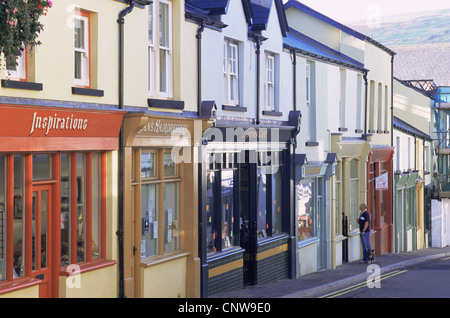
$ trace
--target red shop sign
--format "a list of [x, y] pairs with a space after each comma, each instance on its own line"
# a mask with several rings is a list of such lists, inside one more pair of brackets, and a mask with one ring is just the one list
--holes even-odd
[[0, 147], [0, 151], [20, 151], [95, 150], [118, 149], [118, 137], [124, 113], [117, 111], [84, 110], [46, 107], [39, 107], [0, 105]]

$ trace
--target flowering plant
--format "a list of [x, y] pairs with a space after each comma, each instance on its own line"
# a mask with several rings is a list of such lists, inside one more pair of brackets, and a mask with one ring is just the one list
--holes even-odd
[[39, 33], [43, 30], [43, 26], [39, 21], [40, 16], [47, 14], [48, 8], [51, 8], [53, 4], [52, 1], [40, 0], [0, 0], [0, 52], [8, 59], [14, 59], [22, 53], [25, 47], [33, 48], [34, 46], [42, 44], [37, 39]]

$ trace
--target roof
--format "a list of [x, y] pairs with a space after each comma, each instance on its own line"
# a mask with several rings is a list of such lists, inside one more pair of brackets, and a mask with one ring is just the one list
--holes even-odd
[[287, 28], [288, 28], [287, 24], [287, 20], [285, 16], [285, 12], [281, 0], [250, 0], [251, 4], [253, 16], [252, 30], [257, 31], [262, 30], [266, 30], [268, 22], [270, 12], [273, 4], [275, 5], [276, 10], [281, 29], [282, 35], [286, 37]]
[[317, 18], [330, 25], [331, 25], [344, 32], [361, 40], [369, 42], [380, 48], [386, 52], [391, 55], [395, 55], [395, 52], [391, 50], [391, 49], [376, 41], [370, 37], [361, 33], [358, 31], [343, 24], [338, 22], [323, 14], [311, 8], [296, 0], [289, 0], [284, 6], [285, 10], [289, 9], [289, 8], [293, 7], [306, 13]]
[[450, 64], [447, 62], [450, 61], [450, 43], [441, 43], [439, 44], [425, 44], [415, 45], [395, 46], [391, 47], [397, 54], [394, 60], [394, 76], [403, 80], [417, 80], [432, 79], [437, 86], [450, 86]]
[[404, 132], [411, 135], [414, 135], [423, 139], [430, 140], [431, 140], [431, 137], [427, 134], [419, 130], [406, 122], [395, 116], [393, 118], [393, 122], [394, 128], [395, 128]]
[[187, 3], [201, 9], [206, 11], [211, 15], [216, 15], [225, 14], [227, 10], [229, 2], [229, 0], [186, 0], [185, 3]]
[[289, 49], [294, 50], [299, 53], [336, 64], [342, 65], [362, 71], [366, 70], [363, 64], [321, 43], [291, 28], [290, 28], [287, 34], [287, 37], [284, 38], [284, 46]]

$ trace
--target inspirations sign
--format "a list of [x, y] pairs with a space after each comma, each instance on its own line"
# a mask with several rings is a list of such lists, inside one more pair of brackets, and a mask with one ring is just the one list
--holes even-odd
[[88, 126], [88, 118], [80, 118], [76, 116], [74, 118], [74, 114], [67, 115], [67, 117], [60, 117], [57, 112], [50, 116], [44, 116], [38, 115], [38, 112], [34, 112], [33, 115], [30, 132], [29, 135], [32, 136], [35, 131], [41, 130], [47, 136], [50, 131], [58, 130], [63, 131], [74, 131], [72, 130], [85, 131]]
[[14, 105], [0, 105], [0, 136], [3, 140], [0, 144], [0, 151], [39, 151], [74, 150], [81, 147], [86, 150], [95, 149], [99, 150], [118, 149], [118, 139], [124, 112], [107, 110], [84, 110], [49, 107], [37, 107]]

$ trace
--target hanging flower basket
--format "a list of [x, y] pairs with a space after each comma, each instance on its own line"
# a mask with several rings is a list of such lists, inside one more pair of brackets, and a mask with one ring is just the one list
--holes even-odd
[[22, 53], [25, 47], [31, 49], [37, 45], [41, 44], [38, 39], [39, 33], [43, 30], [43, 26], [39, 21], [40, 17], [47, 14], [48, 9], [53, 5], [52, 1], [38, 0], [0, 0], [0, 51], [8, 59], [14, 59]]

